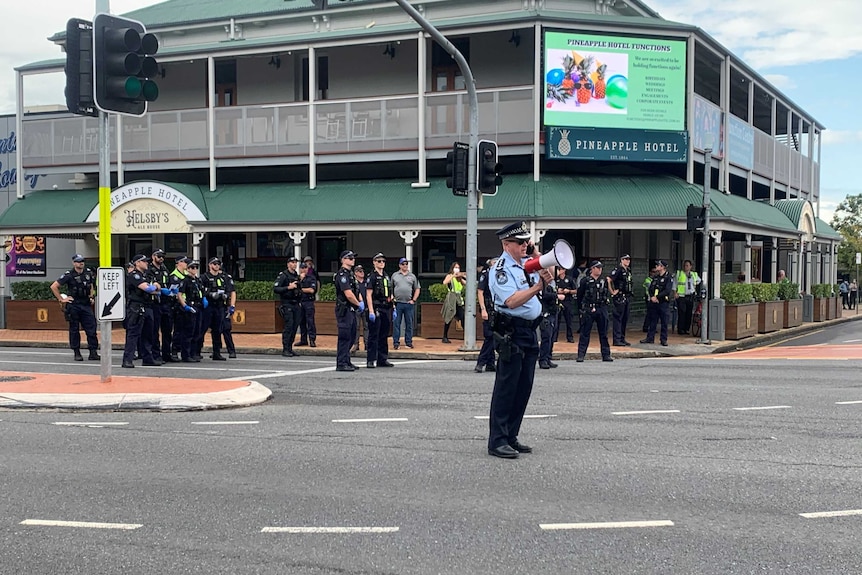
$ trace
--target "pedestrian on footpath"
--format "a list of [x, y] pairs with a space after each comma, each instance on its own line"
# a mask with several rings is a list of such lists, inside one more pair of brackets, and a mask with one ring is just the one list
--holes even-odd
[[613, 361], [607, 336], [608, 322], [608, 303], [610, 299], [610, 293], [607, 280], [602, 278], [603, 263], [597, 260], [592, 262], [590, 269], [590, 274], [578, 289], [578, 300], [580, 304], [580, 332], [576, 362], [583, 362], [590, 343], [592, 327], [595, 323], [597, 328], [600, 344], [602, 360], [606, 362]]
[[315, 299], [319, 288], [319, 283], [313, 268], [309, 265], [313, 263], [307, 255], [304, 260], [299, 266], [301, 298], [300, 299], [300, 316], [299, 321], [300, 337], [295, 346], [305, 346], [316, 347]]
[[[96, 334], [96, 322], [93, 309], [95, 290], [95, 274], [93, 270], [85, 267], [85, 257], [80, 254], [75, 254], [72, 258], [72, 269], [68, 270], [50, 285], [50, 289], [59, 302], [69, 325], [69, 345], [73, 352], [75, 361], [84, 361], [81, 352], [81, 328], [85, 331], [89, 353], [88, 360], [101, 360], [98, 352], [99, 344]], [[66, 293], [59, 292], [61, 287], [65, 289]]]
[[627, 325], [629, 320], [630, 305], [633, 294], [633, 278], [630, 267], [631, 257], [628, 253], [619, 258], [619, 264], [611, 273], [607, 280], [611, 296], [613, 324], [612, 322], [613, 346], [628, 346], [632, 345], [626, 340]]
[[138, 347], [138, 341], [142, 341], [142, 352], [143, 366], [158, 366], [164, 362], [156, 362], [152, 354], [152, 341], [154, 329], [153, 316], [153, 307], [156, 303], [155, 294], [160, 293], [161, 287], [158, 283], [151, 282], [148, 277], [149, 259], [143, 254], [138, 254], [133, 257], [132, 262], [135, 267], [127, 276], [126, 281], [127, 303], [126, 313], [128, 318], [122, 363], [122, 368], [134, 368], [133, 358]]
[[536, 330], [541, 320], [542, 308], [538, 296], [553, 279], [553, 271], [546, 269], [528, 274], [524, 268], [531, 235], [525, 222], [519, 221], [497, 230], [496, 234], [502, 245], [503, 251], [493, 269], [493, 275], [489, 282], [494, 304], [494, 336], [498, 343], [497, 348], [499, 355], [490, 408], [488, 452], [492, 456], [509, 459], [517, 458], [520, 454], [533, 452], [531, 447], [519, 441], [519, 432], [532, 390], [539, 350]]
[[653, 345], [656, 332], [660, 322], [660, 342], [662, 346], [667, 346], [670, 301], [673, 299], [673, 280], [667, 272], [667, 262], [663, 260], [655, 260], [656, 275], [650, 284], [649, 291], [650, 298], [648, 306], [649, 324], [647, 335], [640, 343]]
[[336, 299], [335, 312], [338, 329], [336, 371], [347, 372], [354, 371], [359, 368], [350, 361], [350, 346], [357, 338], [356, 325], [356, 312], [362, 312], [365, 308], [365, 303], [359, 299], [359, 289], [352, 270], [356, 255], [352, 250], [344, 250], [339, 257], [341, 266], [334, 278], [336, 293]]
[[235, 312], [236, 298], [236, 288], [234, 280], [230, 274], [224, 273], [225, 279], [226, 291], [229, 295], [228, 307], [226, 311], [223, 326], [222, 333], [229, 358], [236, 358], [236, 348], [232, 336], [232, 319]]
[[[363, 343], [362, 350], [367, 352], [369, 335], [367, 317], [367, 309], [355, 312], [356, 320], [356, 332], [350, 352], [350, 354], [358, 353], [359, 348], [360, 335]], [[364, 268], [361, 264], [356, 264], [353, 269], [353, 273], [357, 288], [357, 297], [359, 301], [364, 302], [366, 290], [366, 276]]]
[[489, 284], [489, 275], [496, 264], [498, 258], [490, 258], [487, 262], [479, 277], [477, 287], [477, 295], [482, 319], [483, 343], [473, 372], [479, 373], [496, 371], [495, 346], [492, 325], [494, 310], [493, 300]]
[[557, 292], [561, 297], [560, 302], [561, 308], [557, 323], [554, 341], [558, 341], [560, 329], [564, 321], [566, 328], [566, 341], [569, 343], [574, 343], [574, 318], [575, 296], [577, 291], [575, 288], [575, 281], [570, 276], [566, 268], [558, 267], [555, 282], [557, 288]]
[[301, 299], [300, 278], [297, 268], [298, 261], [296, 257], [290, 256], [287, 261], [287, 268], [278, 274], [273, 289], [280, 298], [279, 312], [284, 322], [282, 334], [282, 356], [293, 357], [299, 355], [292, 351], [300, 317], [300, 308], [299, 304]]
[[393, 349], [399, 349], [403, 321], [404, 327], [404, 343], [409, 348], [413, 348], [413, 340], [415, 317], [415, 305], [418, 300], [421, 288], [418, 278], [409, 270], [409, 261], [405, 258], [400, 258], [398, 271], [394, 272], [391, 278], [396, 314], [393, 329]]
[[701, 282], [699, 275], [692, 268], [692, 261], [687, 259], [683, 264], [683, 269], [677, 271], [675, 281], [676, 287], [674, 295], [676, 299], [678, 314], [677, 330], [679, 335], [689, 335], [691, 327], [692, 315], [696, 300], [698, 287]]
[[855, 309], [857, 304], [858, 286], [856, 279], [855, 278], [850, 282], [849, 289], [849, 302], [851, 310]]
[[388, 361], [388, 340], [391, 323], [391, 316], [393, 308], [393, 299], [390, 278], [385, 272], [386, 258], [382, 252], [378, 252], [373, 258], [374, 269], [366, 281], [366, 296], [365, 301], [368, 309], [369, 335], [367, 354], [367, 368], [384, 367], [394, 367], [392, 363]]

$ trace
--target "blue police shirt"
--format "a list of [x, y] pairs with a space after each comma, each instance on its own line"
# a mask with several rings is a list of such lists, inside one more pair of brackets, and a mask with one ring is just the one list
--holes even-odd
[[[537, 297], [532, 297], [525, 303], [517, 308], [511, 309], [505, 307], [505, 301], [517, 291], [527, 289], [530, 285], [527, 280], [525, 271], [521, 263], [516, 261], [507, 253], [503, 252], [494, 268], [490, 271], [488, 282], [496, 311], [510, 316], [528, 320], [533, 320], [539, 317], [542, 312], [541, 303]], [[531, 278], [533, 284], [541, 281], [537, 273], [532, 273]]]

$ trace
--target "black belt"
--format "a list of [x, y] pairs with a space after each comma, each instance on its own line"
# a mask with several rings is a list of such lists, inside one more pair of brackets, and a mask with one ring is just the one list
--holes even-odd
[[533, 320], [531, 320], [509, 316], [506, 317], [506, 322], [513, 327], [518, 327], [530, 329], [535, 329], [541, 322], [543, 318], [541, 316]]

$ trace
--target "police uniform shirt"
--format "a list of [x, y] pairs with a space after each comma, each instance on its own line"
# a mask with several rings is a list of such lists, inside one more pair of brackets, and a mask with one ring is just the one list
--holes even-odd
[[66, 286], [67, 295], [73, 297], [73, 303], [80, 304], [89, 304], [90, 296], [95, 280], [92, 270], [86, 268], [79, 274], [73, 269], [67, 271], [56, 280], [60, 286]]
[[[221, 273], [213, 275], [207, 272], [199, 280], [210, 304], [217, 305], [227, 305], [228, 297], [228, 293], [226, 289], [226, 281], [225, 276]], [[219, 289], [225, 293], [223, 298], [216, 297]]]
[[[561, 278], [558, 277], [555, 281], [557, 285], [558, 290], [574, 290], [575, 283], [573, 279], [567, 276]], [[569, 304], [574, 298], [574, 293], [564, 293], [565, 298], [564, 303]]]
[[582, 310], [591, 312], [591, 311], [607, 304], [608, 290], [605, 282], [602, 277], [596, 278], [589, 276], [584, 281], [579, 289], [579, 299], [581, 303]]
[[620, 291], [625, 295], [632, 295], [632, 275], [629, 269], [628, 269], [623, 266], [618, 266], [610, 274], [611, 281], [615, 289]]
[[137, 270], [133, 270], [127, 274], [126, 282], [129, 302], [132, 302], [142, 304], [149, 304], [152, 300], [149, 294], [138, 287], [142, 283], [147, 283], [147, 279], [143, 273]]
[[358, 298], [358, 291], [357, 282], [351, 270], [343, 267], [335, 274], [335, 282], [337, 298], [338, 301], [351, 305], [344, 292], [353, 291], [355, 296]]
[[384, 274], [380, 274], [376, 270], [366, 277], [365, 284], [365, 289], [372, 291], [373, 302], [375, 306], [389, 306], [391, 303], [391, 287], [389, 278]]
[[[299, 280], [299, 274], [296, 272], [291, 272], [288, 268], [279, 273], [274, 286], [277, 288], [285, 288], [284, 290], [278, 293], [282, 301], [290, 303], [298, 303], [300, 299]], [[297, 287], [293, 289], [287, 289], [288, 285], [294, 282], [297, 282]]]
[[300, 288], [302, 289], [313, 288], [314, 291], [311, 293], [302, 292], [301, 300], [306, 301], [315, 301], [315, 295], [318, 290], [318, 283], [315, 275], [307, 273], [305, 277], [300, 282]]
[[493, 270], [493, 278], [489, 277], [489, 284], [495, 311], [513, 317], [529, 320], [536, 320], [542, 314], [542, 305], [537, 297], [531, 297], [522, 305], [511, 310], [505, 306], [505, 301], [517, 291], [527, 289], [536, 282], [541, 281], [537, 273], [530, 274], [530, 281], [528, 282], [526, 273], [521, 263], [514, 260], [508, 253], [503, 252]]
[[164, 264], [157, 266], [150, 263], [150, 271], [155, 281], [162, 287], [167, 287], [168, 281], [169, 272]]
[[480, 273], [477, 285], [477, 289], [482, 291], [486, 310], [489, 312], [493, 312], [493, 304], [492, 295], [489, 286], [489, 278], [491, 269], [485, 269]]
[[225, 291], [225, 302], [230, 306], [231, 294], [236, 292], [235, 283], [231, 275], [224, 273], [225, 285], [224, 287]]
[[654, 277], [650, 285], [649, 292], [650, 297], [656, 297], [659, 303], [665, 302], [669, 302], [672, 297], [672, 288], [673, 288], [670, 275], [666, 273], [663, 275], [658, 275]]

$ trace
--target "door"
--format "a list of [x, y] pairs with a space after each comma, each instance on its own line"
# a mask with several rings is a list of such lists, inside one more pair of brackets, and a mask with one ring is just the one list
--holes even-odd
[[[436, 42], [432, 44], [432, 92], [448, 92], [466, 89], [466, 82], [456, 61], [440, 46]], [[457, 105], [457, 98], [453, 96], [448, 98], [432, 98], [441, 103], [431, 106], [431, 129], [432, 135], [455, 135], [459, 134], [458, 114], [462, 112], [462, 122], [469, 120], [469, 106], [464, 106], [460, 110]], [[469, 63], [469, 38], [456, 38], [451, 41]]]

